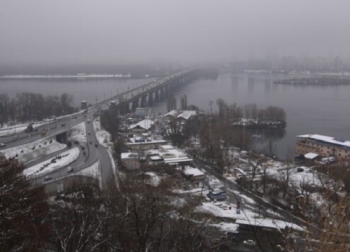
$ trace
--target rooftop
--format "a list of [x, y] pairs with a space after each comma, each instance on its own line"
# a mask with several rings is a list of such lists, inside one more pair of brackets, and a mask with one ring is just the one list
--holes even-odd
[[192, 116], [196, 115], [197, 113], [194, 109], [193, 111], [191, 110], [187, 110], [185, 111], [184, 111], [176, 117], [178, 118], [182, 118], [187, 120]]
[[307, 134], [303, 135], [299, 135], [296, 137], [301, 138], [306, 138], [318, 141], [320, 141], [331, 144], [336, 145], [347, 147], [350, 147], [350, 141], [332, 137], [328, 136], [321, 135], [315, 134]]
[[200, 176], [204, 175], [203, 171], [202, 173], [198, 168], [193, 168], [189, 166], [186, 166], [184, 171], [183, 171], [185, 175]]
[[131, 129], [138, 128], [136, 127], [142, 128], [146, 130], [148, 130], [154, 125], [154, 121], [149, 119], [145, 119], [135, 124], [130, 125], [129, 130]]

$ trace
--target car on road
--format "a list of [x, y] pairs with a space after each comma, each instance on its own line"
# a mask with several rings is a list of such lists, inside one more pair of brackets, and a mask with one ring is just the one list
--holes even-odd
[[67, 173], [71, 173], [75, 170], [73, 168], [69, 166], [68, 168], [67, 166]]
[[89, 130], [88, 135], [91, 135], [91, 132]]
[[0, 143], [0, 147], [5, 147], [7, 145], [4, 143]]
[[98, 144], [96, 142], [95, 145], [96, 149], [98, 146]]
[[247, 240], [243, 241], [243, 244], [247, 246], [253, 247], [256, 246], [256, 242], [252, 240]]

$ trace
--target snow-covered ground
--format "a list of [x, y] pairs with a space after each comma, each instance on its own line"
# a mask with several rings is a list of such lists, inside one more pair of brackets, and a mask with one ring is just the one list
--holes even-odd
[[72, 128], [71, 129], [70, 135], [70, 139], [74, 141], [82, 142], [86, 143], [87, 141], [86, 131], [85, 122], [83, 122], [79, 124]]
[[223, 231], [236, 232], [239, 226], [238, 224], [234, 223], [221, 222], [217, 224], [211, 224], [211, 226], [216, 227]]
[[11, 148], [1, 150], [1, 153], [7, 158], [14, 157], [17, 155], [19, 156], [17, 157], [20, 162], [26, 163], [30, 161], [32, 161], [45, 156], [51, 153], [64, 149], [67, 145], [59, 143], [55, 140], [50, 138], [51, 137], [46, 137], [30, 143]]
[[150, 176], [150, 180], [149, 183], [154, 186], [156, 186], [154, 187], [158, 186], [161, 180], [161, 179], [156, 173], [152, 172], [147, 172], [144, 174], [146, 174]]
[[96, 133], [96, 137], [97, 137], [99, 143], [105, 147], [108, 147], [108, 145], [112, 145], [111, 141], [111, 137], [110, 133], [106, 131], [101, 129], [101, 125], [99, 120], [94, 120], [93, 123], [94, 129]]
[[42, 175], [68, 165], [78, 159], [80, 152], [79, 147], [75, 147], [61, 154], [60, 153], [61, 158], [55, 158], [55, 162], [52, 162], [51, 160], [43, 162], [34, 166], [28, 168], [23, 171], [24, 175], [29, 176], [38, 175]]
[[[228, 204], [225, 202], [221, 203], [217, 202], [218, 203], [210, 202], [204, 202], [202, 206], [198, 206], [196, 209], [197, 212], [204, 212], [213, 214], [215, 216], [229, 218], [237, 221], [234, 223], [241, 224], [252, 225], [256, 226], [267, 227], [278, 229], [283, 229], [287, 227], [292, 228], [298, 230], [303, 230], [303, 228], [295, 224], [280, 220], [276, 220], [268, 217], [260, 218], [258, 214], [246, 209], [241, 209], [239, 214], [237, 211], [236, 205], [232, 204]], [[224, 223], [223, 225], [229, 223]]]

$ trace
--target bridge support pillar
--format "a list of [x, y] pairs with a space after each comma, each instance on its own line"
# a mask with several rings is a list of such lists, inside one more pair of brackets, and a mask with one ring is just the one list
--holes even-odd
[[144, 107], [142, 108], [146, 107], [147, 103], [146, 105], [147, 99], [147, 95], [143, 96], [141, 98], [141, 107]]
[[129, 113], [129, 104], [127, 101], [126, 103], [120, 104], [120, 114], [123, 115]]
[[165, 97], [164, 92], [164, 88], [162, 87], [159, 89], [160, 93], [160, 101], [163, 101], [164, 99], [164, 95]]
[[159, 102], [159, 89], [157, 89], [154, 91], [155, 96], [154, 99], [155, 97], [155, 102]]
[[148, 97], [148, 106], [152, 106], [153, 104], [153, 92], [151, 92], [153, 91], [149, 92]]
[[164, 97], [168, 97], [170, 85], [166, 85], [164, 88]]
[[135, 99], [132, 103], [132, 111], [135, 112], [137, 107], [138, 107], [139, 102], [138, 99]]

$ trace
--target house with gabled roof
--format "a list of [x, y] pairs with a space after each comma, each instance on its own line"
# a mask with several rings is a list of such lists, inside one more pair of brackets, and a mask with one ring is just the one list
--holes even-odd
[[128, 129], [130, 132], [137, 133], [143, 133], [151, 130], [154, 126], [154, 121], [150, 119], [145, 119], [135, 124], [131, 124]]

